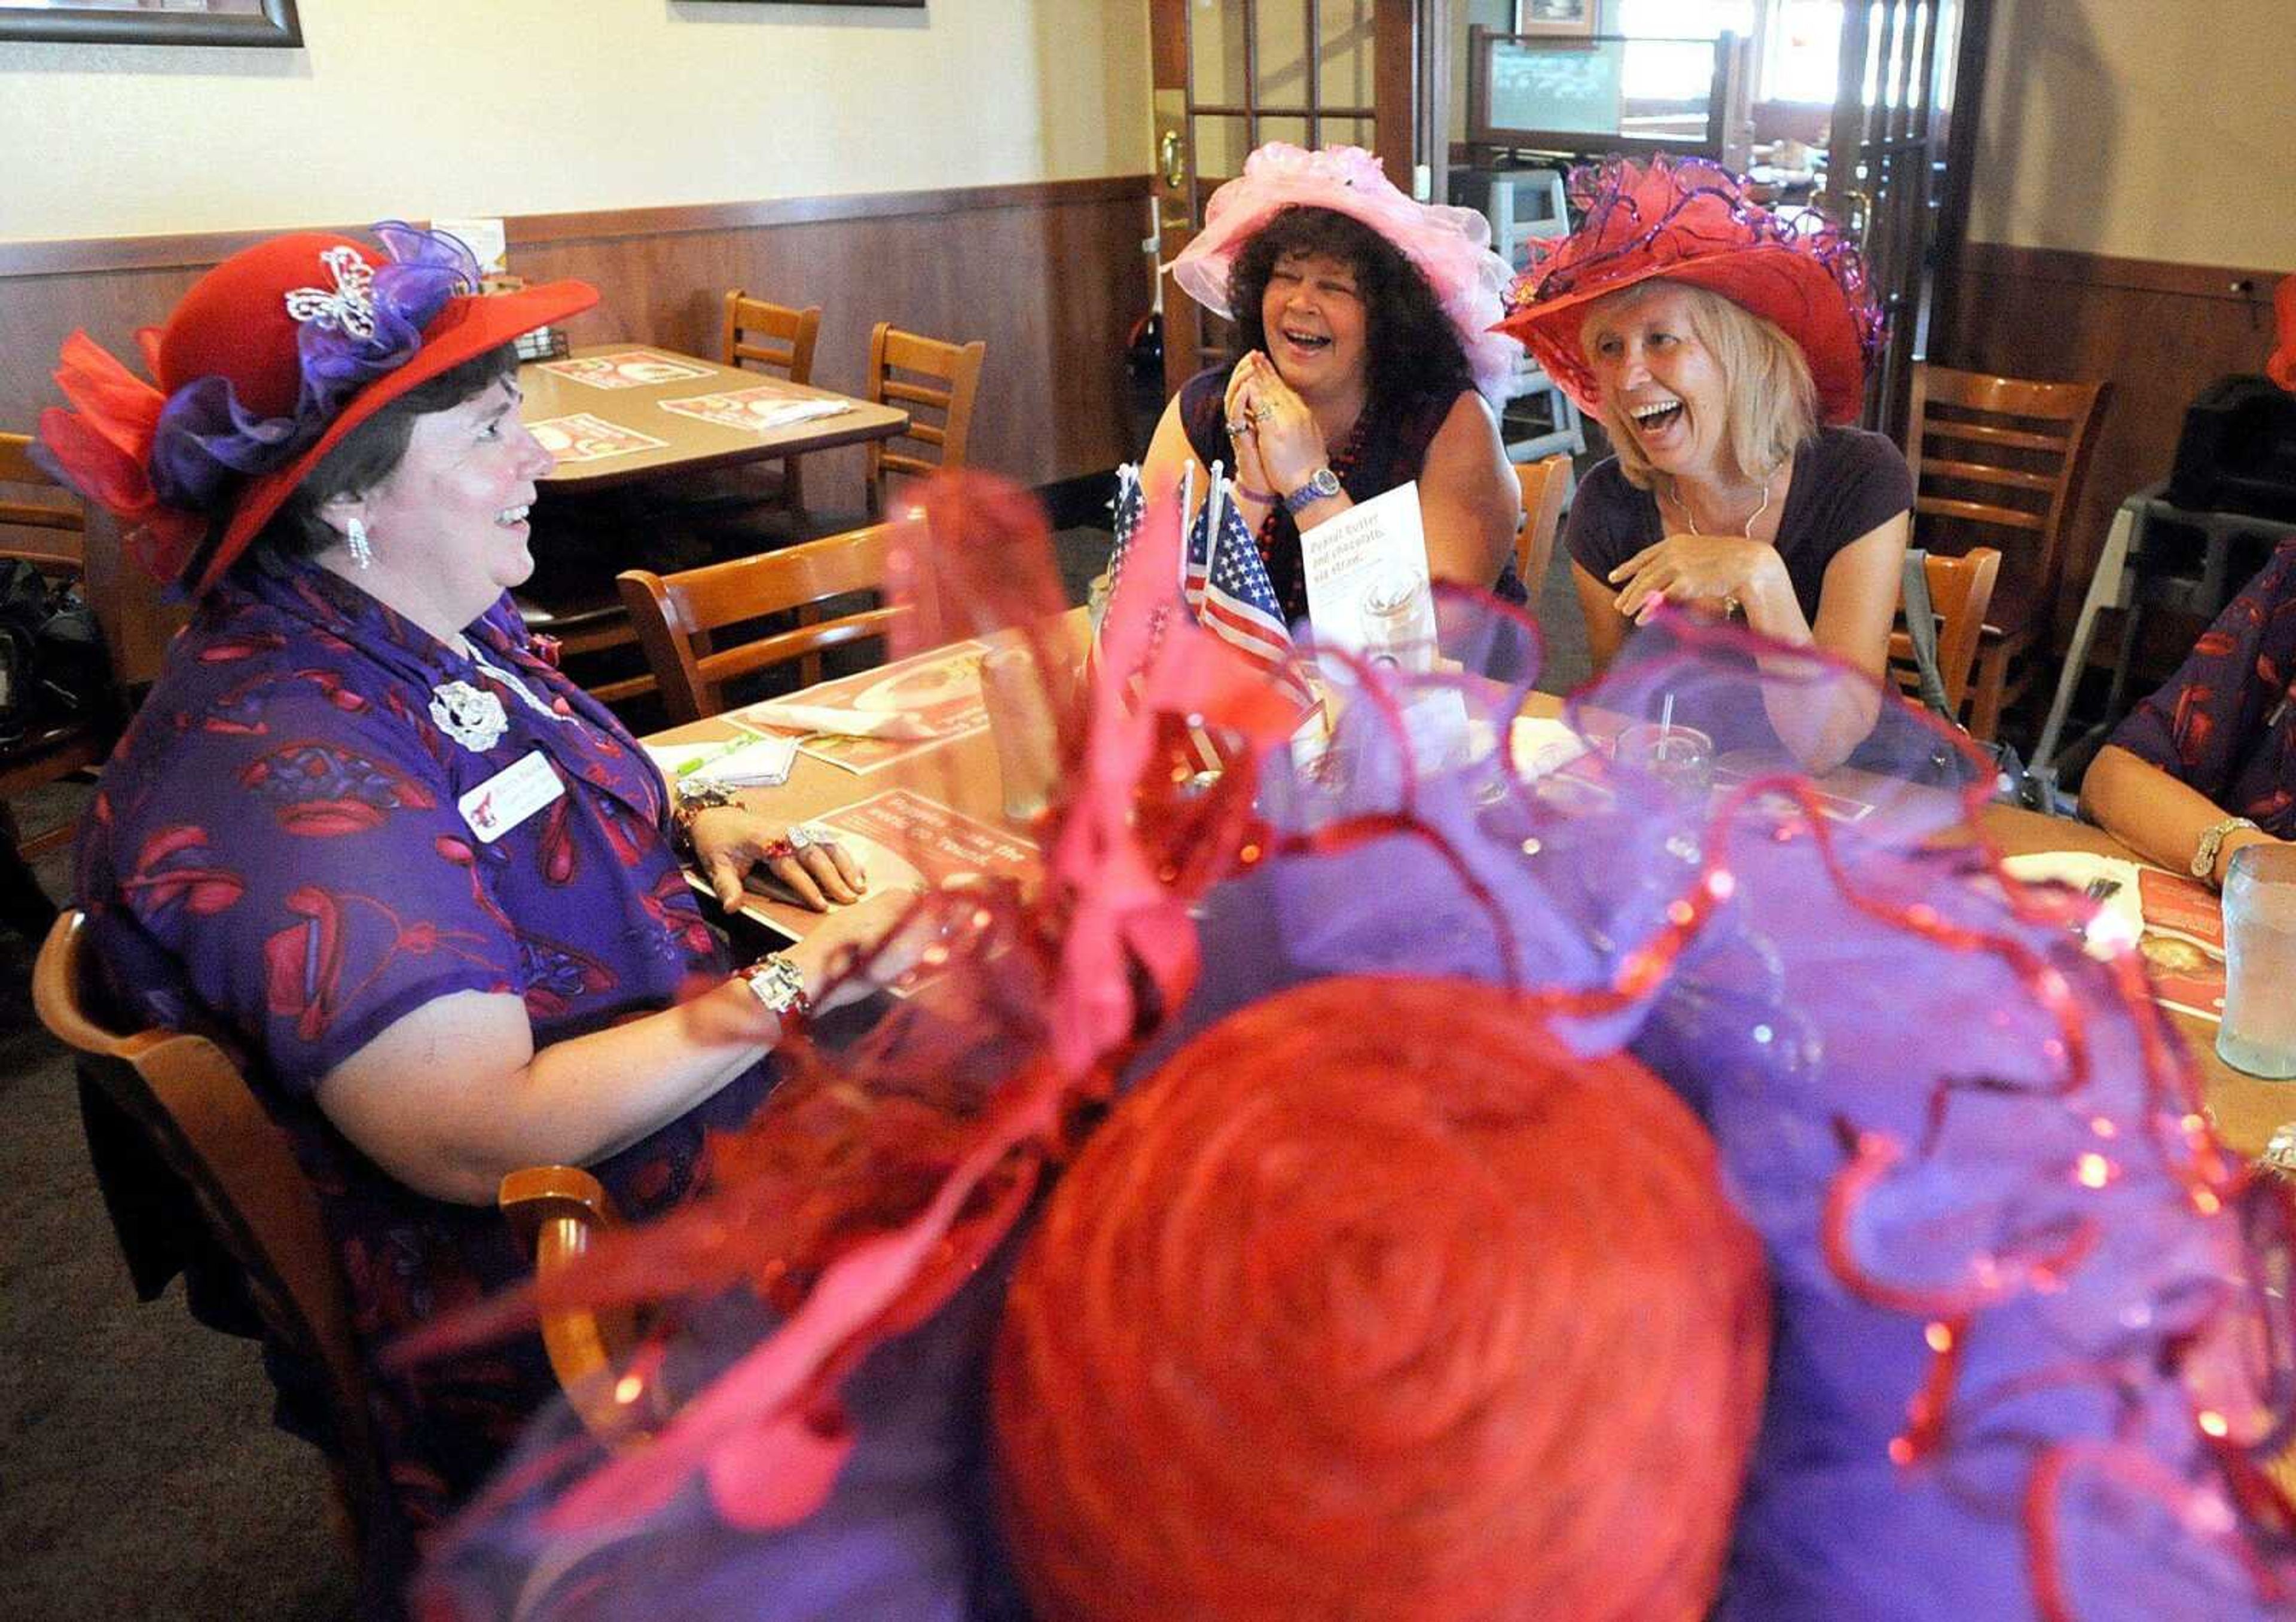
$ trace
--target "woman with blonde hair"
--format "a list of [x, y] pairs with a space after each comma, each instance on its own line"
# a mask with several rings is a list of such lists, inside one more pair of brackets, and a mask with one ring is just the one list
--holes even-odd
[[[1514, 333], [1583, 408], [1600, 416], [1617, 453], [1581, 482], [1565, 534], [1596, 671], [1606, 668], [1630, 630], [1666, 604], [1737, 619], [1775, 643], [1814, 646], [1878, 679], [1882, 675], [1908, 530], [1913, 483], [1902, 456], [1887, 438], [1850, 426], [1862, 403], [1866, 358], [1881, 332], [1856, 250], [1828, 226], [1790, 225], [1745, 201], [1737, 179], [1709, 162], [1660, 157], [1644, 169], [1621, 161], [1577, 177], [1583, 223], [1518, 281], [1503, 329]], [[1779, 683], [1766, 692], [1772, 728], [1803, 764], [1820, 769], [1839, 762], [1871, 731], [1880, 695], [1827, 684], [1823, 704]]]

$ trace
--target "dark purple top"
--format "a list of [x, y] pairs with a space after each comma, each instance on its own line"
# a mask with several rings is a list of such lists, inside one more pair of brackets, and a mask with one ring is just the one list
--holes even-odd
[[[1420, 477], [1431, 444], [1459, 396], [1423, 392], [1399, 400], [1376, 399], [1367, 402], [1346, 447], [1332, 447], [1332, 467], [1351, 501], [1358, 504]], [[1232, 366], [1223, 366], [1202, 370], [1184, 385], [1178, 398], [1182, 424], [1196, 458], [1208, 469], [1216, 462], [1234, 464], [1225, 429], [1223, 398]], [[1308, 615], [1300, 533], [1295, 520], [1278, 505], [1257, 539], [1285, 621], [1295, 625]], [[1521, 605], [1527, 596], [1509, 557], [1491, 589], [1503, 600]]]
[[[504, 597], [466, 633], [488, 663], [515, 675], [550, 713], [338, 577], [307, 564], [244, 567], [204, 600], [105, 770], [79, 838], [78, 886], [95, 950], [127, 1013], [148, 1024], [209, 1032], [235, 1050], [312, 1176], [346, 1268], [355, 1330], [371, 1348], [527, 1271], [496, 1211], [429, 1199], [388, 1176], [343, 1139], [311, 1102], [318, 1081], [397, 1019], [434, 999], [466, 990], [521, 996], [539, 1048], [668, 1005], [719, 981], [728, 967], [670, 848], [660, 776], [616, 719], [545, 662]], [[425, 1527], [474, 1486], [553, 1382], [531, 1337], [523, 1344], [430, 1365], [413, 1379], [377, 1379], [378, 1429], [410, 1527]], [[696, 1111], [595, 1168], [626, 1214], [659, 1210], [690, 1181], [706, 1124], [732, 1124], [751, 1110], [767, 1083], [759, 1066]], [[460, 809], [464, 797], [537, 751], [563, 792], [488, 844]]]
[[2278, 838], [2296, 838], [2296, 538], [2283, 541], [2267, 564], [2202, 637], [2176, 676], [2141, 703], [2116, 730], [2110, 740]]
[[[1853, 428], [1825, 427], [1799, 450], [1775, 540], [1805, 618], [1816, 619], [1825, 570], [1839, 552], [1892, 517], [1910, 511], [1914, 496], [1911, 474], [1898, 446], [1883, 435]], [[1613, 457], [1595, 466], [1580, 483], [1564, 529], [1564, 543], [1573, 559], [1599, 580], [1635, 554], [1663, 539], [1666, 533], [1654, 494], [1629, 484]]]

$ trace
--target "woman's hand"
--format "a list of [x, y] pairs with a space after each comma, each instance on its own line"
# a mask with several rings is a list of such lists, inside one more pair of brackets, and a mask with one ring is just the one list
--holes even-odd
[[804, 905], [816, 911], [857, 901], [866, 887], [865, 876], [858, 860], [839, 843], [796, 836], [807, 825], [784, 826], [734, 805], [707, 809], [693, 819], [690, 829], [696, 863], [709, 882], [721, 905], [731, 913], [742, 907], [745, 876], [752, 866], [764, 868]]
[[[915, 891], [898, 888], [876, 893], [812, 928], [783, 954], [795, 963], [819, 1012], [853, 1001], [894, 984], [922, 964], [930, 948], [946, 940], [947, 929], [935, 908], [925, 907], [894, 928], [920, 898]], [[831, 984], [848, 950], [868, 958], [867, 973], [840, 975]]]
[[1249, 488], [1281, 498], [1295, 490], [1330, 459], [1323, 434], [1308, 406], [1283, 379], [1263, 351], [1248, 352], [1233, 371], [1225, 398], [1226, 421], [1245, 430], [1232, 437], [1238, 454], [1238, 479]]
[[1645, 622], [1661, 602], [1670, 601], [1723, 613], [1733, 601], [1742, 602], [1767, 588], [1787, 584], [1782, 559], [1771, 544], [1742, 538], [1676, 534], [1642, 550], [1609, 572], [1607, 580], [1620, 587], [1613, 604], [1619, 613], [1640, 624]]

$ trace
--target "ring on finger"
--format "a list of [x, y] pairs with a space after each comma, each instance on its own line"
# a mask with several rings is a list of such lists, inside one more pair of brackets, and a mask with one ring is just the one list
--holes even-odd
[[1263, 422], [1273, 418], [1276, 414], [1275, 408], [1269, 404], [1261, 403], [1253, 407], [1249, 414], [1253, 422]]
[[1251, 424], [1247, 421], [1230, 420], [1225, 423], [1226, 431], [1230, 438], [1237, 438], [1251, 431]]
[[798, 848], [791, 839], [779, 838], [768, 842], [760, 851], [760, 859], [768, 863], [776, 861], [793, 856]]
[[785, 836], [785, 842], [795, 851], [802, 851], [809, 848], [832, 846], [837, 842], [829, 830], [817, 823], [801, 822], [790, 826]]

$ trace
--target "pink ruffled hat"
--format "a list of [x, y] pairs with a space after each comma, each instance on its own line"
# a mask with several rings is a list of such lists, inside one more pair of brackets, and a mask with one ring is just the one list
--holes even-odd
[[1513, 342], [1489, 330], [1504, 313], [1503, 293], [1513, 274], [1505, 259], [1491, 250], [1488, 223], [1472, 210], [1414, 202], [1388, 181], [1375, 155], [1359, 147], [1332, 146], [1312, 152], [1286, 143], [1272, 141], [1248, 156], [1242, 177], [1219, 186], [1208, 203], [1205, 226], [1168, 267], [1181, 286], [1200, 306], [1230, 318], [1228, 287], [1231, 267], [1242, 246], [1281, 210], [1294, 205], [1325, 209], [1350, 217], [1377, 232], [1406, 256], [1428, 280], [1442, 309], [1457, 332], [1478, 388], [1488, 399], [1498, 399], [1516, 368], [1520, 350]]

